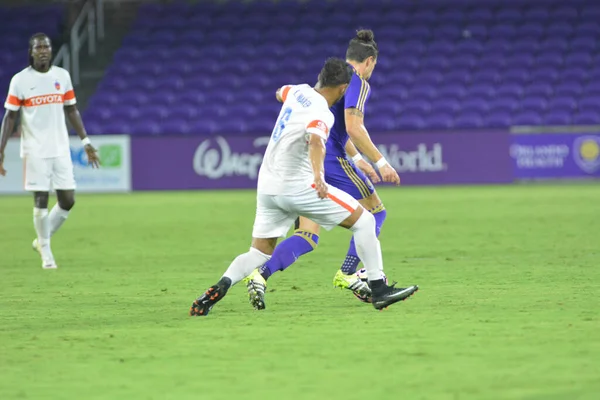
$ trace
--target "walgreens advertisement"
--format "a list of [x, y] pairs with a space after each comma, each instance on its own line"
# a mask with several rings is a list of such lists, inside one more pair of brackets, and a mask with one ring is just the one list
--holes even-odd
[[[132, 188], [138, 190], [221, 189], [228, 188], [255, 188], [258, 172], [269, 137], [227, 136], [218, 136], [209, 138], [194, 137], [176, 138], [131, 138]], [[402, 183], [406, 185], [507, 183], [513, 180], [512, 164], [508, 154], [510, 136], [505, 132], [487, 132], [465, 133], [449, 132], [440, 134], [434, 133], [400, 133], [372, 135], [373, 140], [387, 159], [401, 175]]]
[[528, 134], [512, 135], [512, 143], [510, 147], [510, 156], [513, 167], [515, 179], [525, 179], [600, 178], [600, 134]]
[[[92, 136], [92, 143], [97, 148], [102, 164], [101, 169], [92, 169], [87, 163], [87, 157], [79, 139], [75, 137], [70, 137], [70, 145], [71, 157], [73, 161], [75, 178], [78, 192], [121, 192], [131, 190], [130, 140], [129, 136]], [[22, 160], [19, 155], [20, 139], [14, 138], [9, 140], [5, 153], [5, 167], [8, 176], [0, 177], [0, 193], [7, 193], [16, 194], [25, 193], [23, 186], [24, 173]]]

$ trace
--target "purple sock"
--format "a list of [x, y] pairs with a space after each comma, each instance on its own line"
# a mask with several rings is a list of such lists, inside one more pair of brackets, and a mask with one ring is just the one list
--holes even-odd
[[[347, 275], [354, 274], [356, 271], [360, 263], [360, 259], [357, 254], [354, 239], [354, 237], [352, 237], [347, 255], [341, 267], [342, 272]], [[376, 235], [379, 236], [381, 228], [384, 222], [387, 215], [387, 211], [380, 206], [372, 210], [374, 216], [376, 221]]]
[[318, 243], [318, 235], [306, 231], [296, 230], [293, 236], [290, 237], [281, 242], [276, 248], [270, 260], [265, 263], [259, 270], [262, 277], [266, 280], [274, 273], [280, 270], [282, 271], [291, 265], [301, 256], [312, 251]]

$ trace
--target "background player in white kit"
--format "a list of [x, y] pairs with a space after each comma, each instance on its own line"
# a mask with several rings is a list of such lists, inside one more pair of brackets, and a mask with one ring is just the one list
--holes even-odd
[[375, 220], [372, 214], [364, 210], [357, 200], [346, 193], [324, 182], [325, 141], [334, 122], [334, 116], [329, 108], [343, 96], [353, 74], [353, 70], [343, 59], [328, 59], [319, 75], [317, 85], [313, 88], [306, 84], [288, 87], [282, 95], [283, 105], [273, 131], [260, 169], [257, 187], [257, 207], [250, 251], [238, 256], [231, 264], [221, 279], [193, 303], [189, 314], [193, 316], [206, 316], [215, 304], [225, 296], [229, 288], [240, 281], [269, 260], [279, 237], [284, 237], [291, 225], [299, 215], [306, 217], [328, 230], [338, 225], [350, 229], [354, 234], [357, 249], [367, 271], [372, 291], [372, 303], [378, 310], [408, 297], [418, 290], [417, 285], [399, 289], [385, 284], [380, 273], [383, 269], [381, 250], [375, 231]]
[[[5, 105], [6, 110], [0, 131], [0, 175], [4, 176], [8, 172], [3, 168], [4, 152], [8, 139], [14, 131], [17, 118], [20, 111], [21, 147], [21, 156], [25, 165], [25, 189], [34, 193], [34, 225], [37, 235], [32, 245], [42, 256], [42, 267], [48, 269], [57, 268], [50, 246], [50, 238], [60, 227], [67, 218], [75, 202], [74, 197], [75, 182], [65, 118], [65, 113], [82, 141], [90, 164], [94, 167], [99, 167], [99, 158], [87, 135], [78, 109], [70, 76], [67, 70], [51, 65], [52, 49], [50, 40], [43, 32], [32, 36], [29, 42], [29, 66], [14, 76], [11, 81]], [[49, 192], [52, 188], [57, 192], [57, 204], [48, 212]]]

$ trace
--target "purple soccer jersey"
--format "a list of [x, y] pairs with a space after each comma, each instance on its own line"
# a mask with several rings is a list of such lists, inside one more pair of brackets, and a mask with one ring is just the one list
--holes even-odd
[[355, 167], [353, 163], [347, 159], [345, 146], [349, 138], [346, 128], [345, 121], [345, 110], [349, 108], [355, 108], [364, 114], [367, 102], [370, 96], [370, 85], [355, 72], [352, 78], [344, 97], [330, 109], [335, 117], [335, 121], [328, 138], [326, 146], [325, 173], [325, 178], [326, 182], [344, 191], [352, 196], [356, 199], [361, 199], [370, 196], [375, 190], [372, 184], [362, 171]]

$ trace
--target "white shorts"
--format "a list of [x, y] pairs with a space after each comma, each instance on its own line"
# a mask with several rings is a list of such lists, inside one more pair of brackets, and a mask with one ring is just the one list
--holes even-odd
[[329, 230], [338, 225], [351, 215], [357, 208], [361, 207], [357, 200], [348, 194], [328, 184], [329, 190], [328, 198], [323, 199], [319, 198], [315, 189], [309, 187], [304, 192], [293, 195], [268, 195], [257, 193], [257, 207], [252, 236], [256, 238], [271, 238], [284, 237], [295, 220], [300, 216], [306, 217], [324, 228]]
[[70, 155], [51, 158], [40, 158], [28, 156], [24, 158], [24, 182], [25, 190], [30, 191], [34, 191], [47, 192], [51, 190], [74, 190], [76, 186], [75, 184], [73, 164]]

